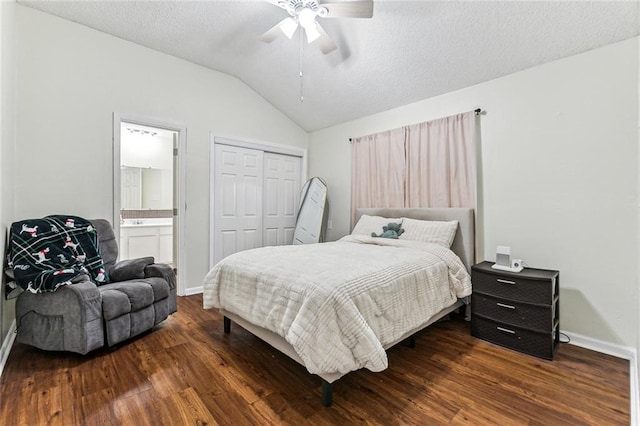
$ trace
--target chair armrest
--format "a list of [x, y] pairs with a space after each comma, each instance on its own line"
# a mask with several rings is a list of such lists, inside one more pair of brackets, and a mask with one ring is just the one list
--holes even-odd
[[[75, 308], [92, 300], [97, 299], [101, 300], [101, 294], [96, 284], [90, 281], [84, 281], [76, 284], [61, 286], [56, 292], [42, 293], [33, 293], [26, 291], [19, 296], [20, 304], [20, 309], [16, 305], [16, 315], [18, 322], [23, 314], [33, 311], [37, 312], [43, 315], [57, 315], [76, 314]], [[101, 311], [99, 310], [96, 315], [101, 317]]]
[[145, 277], [159, 277], [165, 279], [168, 283], [171, 290], [176, 289], [176, 279], [174, 271], [169, 265], [165, 264], [154, 264], [156, 263], [146, 266], [145, 270]]
[[110, 282], [117, 282], [145, 278], [145, 268], [149, 265], [153, 264], [155, 260], [154, 257], [142, 257], [144, 258], [130, 259], [118, 262], [108, 271]]

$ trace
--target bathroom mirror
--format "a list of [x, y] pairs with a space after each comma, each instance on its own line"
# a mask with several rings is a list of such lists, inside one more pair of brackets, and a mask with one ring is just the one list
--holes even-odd
[[306, 182], [301, 190], [300, 203], [297, 216], [293, 240], [294, 245], [324, 242], [325, 238], [328, 206], [327, 191], [327, 186], [325, 181], [318, 177], [313, 177]]
[[162, 210], [171, 209], [173, 204], [172, 181], [172, 175], [170, 170], [166, 170], [155, 168], [146, 168], [121, 166], [121, 209], [126, 210]]

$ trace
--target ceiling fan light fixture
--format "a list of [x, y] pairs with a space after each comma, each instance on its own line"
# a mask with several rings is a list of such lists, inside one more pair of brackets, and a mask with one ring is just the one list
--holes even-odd
[[315, 20], [316, 15], [314, 11], [306, 7], [299, 11], [298, 16], [298, 21], [305, 31], [308, 43], [312, 42], [319, 38], [321, 35], [317, 28], [317, 24]]
[[[283, 32], [287, 38], [292, 39], [299, 25], [303, 28], [308, 43], [315, 42], [323, 54], [327, 54], [336, 50], [337, 46], [321, 25], [317, 22], [317, 18], [371, 18], [373, 14], [373, 0], [264, 0], [284, 10], [290, 15], [258, 37], [262, 41], [270, 43]], [[302, 29], [299, 34], [302, 40]]]
[[315, 18], [316, 14], [310, 8], [306, 7], [301, 9], [300, 9], [298, 13], [298, 19], [301, 25], [305, 28], [306, 28], [315, 24]]
[[308, 44], [309, 43], [311, 43], [316, 40], [321, 36], [320, 32], [316, 29], [316, 25], [315, 23], [312, 27], [306, 28], [305, 29]]
[[298, 27], [298, 22], [293, 18], [288, 18], [281, 24], [280, 28], [283, 33], [291, 40], [296, 31]]

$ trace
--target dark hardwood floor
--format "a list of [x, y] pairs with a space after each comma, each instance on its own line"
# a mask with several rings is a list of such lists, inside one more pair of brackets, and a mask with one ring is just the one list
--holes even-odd
[[63, 353], [49, 353], [18, 344], [12, 349], [0, 383], [0, 424], [5, 425], [144, 425], [365, 424], [496, 424], [500, 425], [523, 424], [539, 425], [588, 424], [598, 425], [629, 424], [629, 366], [627, 361], [569, 345], [562, 345], [554, 361], [546, 361], [498, 347], [470, 336], [469, 324], [457, 317], [435, 324], [416, 335], [416, 349], [401, 344], [389, 350], [389, 368], [380, 374], [364, 370], [348, 374], [334, 385], [334, 403], [329, 409], [321, 405], [320, 379], [305, 372], [304, 368], [234, 324], [230, 335], [223, 335], [222, 317], [216, 312], [202, 309], [202, 296], [179, 297], [179, 311], [152, 331], [114, 350], [102, 349], [85, 356]]

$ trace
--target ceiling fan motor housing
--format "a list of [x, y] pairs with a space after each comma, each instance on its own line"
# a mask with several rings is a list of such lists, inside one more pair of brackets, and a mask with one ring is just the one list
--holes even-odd
[[284, 0], [279, 2], [279, 6], [286, 10], [293, 17], [297, 17], [303, 9], [308, 9], [312, 11], [315, 15], [323, 17], [327, 15], [328, 12], [326, 8], [320, 6], [317, 0]]

